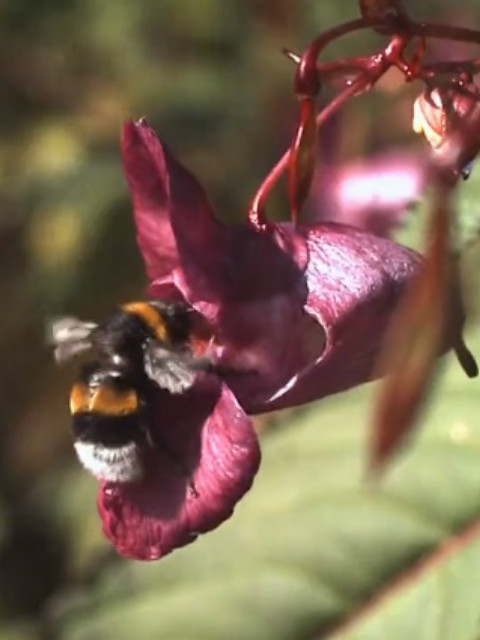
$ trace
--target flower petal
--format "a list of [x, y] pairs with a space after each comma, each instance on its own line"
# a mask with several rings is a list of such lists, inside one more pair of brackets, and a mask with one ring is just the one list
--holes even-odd
[[[201, 314], [208, 317], [216, 335], [209, 355], [223, 368], [223, 378], [248, 413], [262, 412], [309, 402], [371, 380], [379, 373], [373, 371], [387, 325], [406, 286], [422, 263], [421, 257], [413, 251], [389, 240], [343, 225], [327, 223], [301, 227], [296, 232], [304, 241], [308, 257], [308, 265], [296, 288], [265, 287], [263, 296], [248, 295], [255, 287], [255, 279], [245, 279], [245, 288], [238, 297], [221, 299], [214, 305], [200, 301], [188, 300]], [[276, 282], [277, 272], [268, 268], [262, 272]], [[288, 225], [275, 225], [276, 232], [284, 231]], [[181, 293], [185, 296], [185, 287], [177, 280]], [[240, 260], [239, 269], [246, 261]]]
[[[299, 228], [309, 249], [309, 259], [305, 277], [308, 294], [306, 300], [288, 294], [272, 296], [261, 301], [246, 301], [236, 307], [226, 303], [221, 309], [221, 334], [217, 355], [223, 364], [245, 369], [244, 376], [226, 372], [225, 379], [247, 412], [261, 412], [309, 402], [371, 380], [375, 374], [373, 370], [386, 327], [407, 284], [421, 264], [421, 257], [411, 250], [388, 240], [343, 225], [327, 224]], [[244, 342], [237, 337], [243, 332]]]
[[322, 353], [312, 354], [311, 363], [292, 377], [288, 384], [264, 404], [263, 410], [276, 409], [308, 402], [372, 380], [379, 372], [374, 370], [387, 326], [407, 285], [422, 263], [421, 256], [409, 249], [391, 241], [344, 226], [331, 224], [303, 229], [311, 253], [306, 275], [309, 293], [305, 309], [324, 328], [326, 335], [326, 346]]
[[122, 146], [125, 170], [133, 201], [138, 243], [146, 265], [147, 275], [152, 279], [162, 276], [178, 265], [178, 253], [169, 218], [170, 201], [169, 201], [167, 168], [163, 154], [158, 152], [156, 136], [143, 121], [134, 122], [130, 121], [124, 124], [122, 139]]
[[197, 264], [207, 272], [217, 267], [216, 250], [222, 246], [221, 239], [223, 227], [216, 220], [203, 190], [194, 177], [178, 162], [161, 142], [143, 118], [135, 122], [131, 121], [126, 123], [123, 130], [123, 152], [126, 175], [132, 193], [138, 242], [145, 261], [149, 278], [153, 280], [168, 275], [187, 255], [190, 263]]
[[[225, 237], [219, 252], [224, 251], [225, 255], [219, 268], [214, 274], [198, 270], [195, 278], [189, 277], [188, 260], [182, 262], [183, 267], [174, 272], [173, 281], [186, 300], [212, 322], [219, 322], [226, 305], [244, 305], [254, 301], [262, 301], [280, 295], [292, 296], [296, 298], [306, 299], [306, 289], [304, 273], [308, 259], [308, 251], [304, 238], [294, 230], [292, 225], [273, 225], [271, 231], [264, 232], [255, 230], [245, 225], [228, 227], [229, 236]], [[165, 282], [158, 280], [151, 285], [149, 292], [155, 297]], [[209, 295], [206, 295], [207, 281], [211, 283]], [[202, 276], [205, 284], [199, 286]]]
[[176, 397], [159, 391], [152, 400], [154, 413], [153, 440], [157, 445], [149, 451], [145, 461], [145, 478], [137, 484], [104, 483], [99, 494], [99, 508], [104, 524], [104, 532], [122, 555], [139, 559], [150, 560], [158, 559], [176, 548], [192, 542], [199, 534], [213, 529], [232, 514], [235, 504], [250, 487], [259, 464], [260, 456], [257, 438], [251, 423], [228, 388], [220, 383], [212, 376], [206, 376], [187, 393]]
[[236, 299], [268, 296], [273, 290], [296, 288], [307, 260], [304, 239], [288, 227], [272, 233], [262, 233], [244, 225], [226, 226], [217, 221], [202, 188], [191, 174], [177, 161], [144, 120], [126, 123], [123, 134], [123, 150], [126, 173], [133, 197], [138, 240], [147, 268], [148, 277], [154, 282], [150, 294], [156, 296], [156, 290], [174, 282], [188, 301], [206, 301], [215, 303], [222, 299]]

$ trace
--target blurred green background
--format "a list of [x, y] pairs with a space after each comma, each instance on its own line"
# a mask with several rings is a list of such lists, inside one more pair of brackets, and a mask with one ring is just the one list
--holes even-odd
[[[289, 141], [296, 105], [291, 89], [293, 67], [280, 53], [284, 46], [300, 52], [318, 31], [358, 14], [355, 0], [2, 0], [0, 9], [0, 400], [0, 639], [136, 640], [289, 640], [322, 638], [453, 533], [460, 534], [480, 513], [480, 428], [475, 407], [479, 383], [464, 381], [453, 362], [438, 395], [441, 399], [416, 447], [393, 471], [382, 491], [373, 491], [361, 483], [370, 388], [261, 421], [265, 459], [258, 481], [231, 521], [216, 532], [153, 566], [119, 559], [102, 538], [95, 504], [97, 483], [79, 469], [71, 444], [67, 400], [73, 369], [57, 370], [45, 345], [45, 319], [62, 313], [98, 319], [120, 301], [142, 296], [146, 283], [134, 236], [129, 199], [122, 173], [119, 139], [122, 120], [145, 115], [178, 156], [200, 178], [222, 220], [241, 220], [257, 185]], [[338, 631], [341, 638], [410, 638], [474, 639], [480, 626], [480, 595], [467, 590], [454, 610], [457, 595], [474, 577], [467, 573], [480, 556], [476, 547], [438, 578], [434, 571], [396, 599], [393, 612], [381, 606], [359, 631]], [[343, 161], [394, 146], [415, 144], [410, 129], [412, 99], [419, 87], [401, 88], [396, 78], [384, 80], [373, 95], [361, 98], [344, 109], [335, 155]], [[479, 23], [477, 0], [407, 2], [416, 16], [467, 24]], [[330, 49], [328, 55], [365, 54], [381, 42], [379, 36], [362, 34]], [[480, 178], [473, 177], [461, 199], [462, 210], [477, 215]], [[286, 212], [282, 190], [276, 196], [275, 215]], [[445, 589], [439, 603], [437, 578]]]

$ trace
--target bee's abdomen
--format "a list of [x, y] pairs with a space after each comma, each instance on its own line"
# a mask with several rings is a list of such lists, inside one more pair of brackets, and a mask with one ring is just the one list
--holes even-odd
[[84, 368], [80, 380], [73, 386], [70, 396], [70, 409], [72, 416], [72, 426], [74, 434], [76, 440], [95, 443], [108, 447], [117, 447], [132, 442], [137, 443], [141, 441], [144, 435], [141, 423], [141, 411], [138, 393], [128, 380], [117, 371], [103, 369], [99, 364], [93, 363]]
[[137, 412], [139, 408], [139, 400], [138, 395], [135, 389], [124, 384], [122, 378], [118, 377], [105, 375], [103, 379], [98, 379], [101, 372], [94, 374], [91, 378], [84, 382], [77, 382], [73, 387], [70, 396], [70, 410], [73, 415], [80, 413], [93, 413], [108, 416], [123, 416]]
[[75, 439], [86, 442], [90, 442], [107, 447], [117, 447], [125, 445], [129, 443], [141, 443], [144, 439], [144, 433], [140, 421], [140, 415], [136, 413], [123, 416], [109, 416], [95, 413], [82, 412], [72, 415], [72, 428]]

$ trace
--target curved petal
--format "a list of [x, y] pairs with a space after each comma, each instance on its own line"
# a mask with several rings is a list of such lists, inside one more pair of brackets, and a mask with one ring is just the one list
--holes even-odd
[[422, 259], [419, 254], [394, 242], [341, 225], [330, 224], [303, 229], [310, 251], [310, 260], [306, 275], [309, 293], [305, 309], [324, 329], [326, 334], [326, 348], [311, 359], [310, 364], [293, 376], [287, 385], [266, 402], [262, 410], [270, 410], [305, 403], [372, 380], [379, 372], [374, 369], [379, 352], [382, 347], [386, 328], [408, 283], [422, 265]]
[[217, 222], [203, 190], [194, 177], [177, 161], [144, 120], [126, 123], [123, 132], [123, 151], [125, 168], [133, 199], [138, 242], [146, 264], [148, 276], [153, 282], [151, 293], [155, 296], [157, 288], [174, 279], [184, 298], [192, 303], [200, 301], [216, 304], [219, 300], [263, 297], [275, 291], [295, 288], [300, 280], [307, 261], [307, 252], [303, 238], [290, 227], [261, 232], [245, 225], [227, 227]]
[[177, 248], [171, 227], [169, 216], [170, 205], [167, 168], [163, 154], [158, 148], [155, 134], [143, 120], [136, 122], [130, 121], [124, 124], [122, 136], [122, 147], [125, 171], [133, 201], [138, 243], [145, 262], [147, 274], [150, 279], [158, 278], [167, 274], [179, 264]]
[[[415, 252], [394, 242], [344, 225], [327, 223], [298, 228], [307, 248], [308, 266], [295, 288], [272, 287], [264, 296], [247, 295], [256, 285], [248, 286], [247, 278], [244, 293], [236, 298], [226, 298], [213, 305], [204, 301], [188, 300], [204, 316], [208, 317], [216, 335], [210, 356], [222, 367], [224, 379], [248, 413], [262, 412], [309, 402], [371, 380], [378, 374], [374, 368], [387, 325], [406, 286], [422, 263], [422, 258]], [[263, 273], [274, 282], [278, 272], [267, 267]], [[175, 281], [184, 296], [185, 288], [180, 280]], [[275, 227], [281, 231], [286, 226], [281, 224]]]
[[304, 280], [308, 293], [306, 300], [287, 292], [256, 301], [244, 301], [239, 305], [226, 304], [221, 308], [216, 357], [225, 366], [231, 365], [237, 371], [225, 373], [225, 379], [247, 412], [252, 413], [272, 410], [308, 402], [368, 381], [374, 377], [373, 367], [382, 344], [385, 330], [401, 294], [421, 263], [421, 257], [409, 249], [385, 239], [343, 225], [327, 224], [300, 228], [308, 248], [309, 260]]
[[199, 534], [215, 528], [232, 514], [235, 504], [250, 487], [259, 464], [260, 456], [257, 438], [251, 423], [229, 389], [211, 376], [205, 376], [186, 394], [175, 396], [157, 391], [152, 401], [154, 423], [152, 436], [155, 444], [145, 458], [145, 477], [137, 484], [104, 483], [101, 488], [98, 503], [105, 533], [122, 555], [145, 560], [158, 559], [176, 548], [192, 542]]
[[217, 252], [222, 246], [221, 237], [223, 228], [216, 220], [203, 190], [192, 174], [183, 167], [160, 141], [145, 119], [124, 123], [122, 142], [125, 169], [133, 200], [138, 242], [145, 261], [148, 275], [151, 280], [164, 277], [186, 260], [208, 272], [217, 267]]

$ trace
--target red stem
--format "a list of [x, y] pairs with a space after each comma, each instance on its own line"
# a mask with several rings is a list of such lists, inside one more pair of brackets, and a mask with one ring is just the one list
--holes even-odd
[[[248, 221], [254, 226], [258, 228], [264, 228], [268, 225], [264, 215], [265, 203], [273, 189], [288, 166], [290, 151], [290, 147], [279, 160], [266, 177], [257, 191], [251, 204], [248, 216]], [[336, 96], [316, 117], [317, 128], [323, 124], [342, 106], [351, 98], [369, 84], [376, 81], [384, 72], [383, 70], [376, 79], [371, 72], [366, 72]]]
[[[361, 18], [337, 26], [323, 33], [315, 39], [306, 52], [302, 55], [298, 64], [296, 79], [297, 94], [315, 97], [320, 85], [316, 65], [319, 54], [330, 42], [342, 36], [352, 32], [370, 27], [372, 23], [365, 19]], [[264, 204], [268, 196], [287, 166], [291, 150], [288, 150], [269, 173], [264, 180], [254, 197], [248, 213], [248, 222], [257, 228], [265, 228], [267, 224], [264, 211]], [[364, 86], [366, 80], [363, 76], [348, 87], [317, 116], [317, 128], [340, 106]], [[323, 116], [327, 111], [327, 117]]]
[[328, 30], [317, 37], [312, 43], [301, 57], [297, 70], [295, 83], [297, 95], [305, 95], [314, 98], [318, 92], [319, 82], [316, 66], [317, 60], [322, 50], [334, 40], [355, 31], [371, 27], [373, 23], [363, 18], [341, 24]]
[[[367, 87], [373, 85], [395, 62], [407, 43], [407, 39], [402, 36], [394, 36], [385, 50], [380, 54], [372, 56], [364, 67], [364, 73], [342, 91], [317, 115], [316, 120], [317, 129], [324, 123], [353, 96]], [[251, 204], [248, 215], [248, 222], [257, 228], [265, 229], [268, 225], [265, 215], [265, 204], [271, 192], [288, 166], [290, 154], [290, 149], [288, 149], [268, 174], [257, 191]]]
[[[403, 68], [407, 75], [411, 75], [411, 70], [401, 57], [404, 49], [413, 36], [428, 37], [472, 42], [480, 44], [480, 31], [441, 24], [406, 22], [406, 29], [400, 33], [394, 34], [388, 46], [382, 53], [366, 58], [349, 59], [326, 63], [317, 62], [320, 53], [333, 40], [358, 30], [373, 27], [375, 23], [364, 18], [360, 18], [337, 26], [319, 35], [301, 57], [287, 52], [290, 58], [298, 63], [295, 84], [297, 95], [315, 98], [320, 86], [319, 76], [332, 75], [343, 70], [364, 69], [362, 75], [337, 95], [316, 117], [317, 127], [321, 126], [333, 113], [358, 92], [375, 83], [392, 64]], [[248, 215], [248, 222], [258, 228], [265, 228], [267, 224], [264, 208], [266, 200], [288, 165], [290, 150], [288, 150], [273, 167], [260, 186], [251, 204]], [[454, 70], [465, 64], [472, 65], [475, 71], [480, 69], [480, 60], [460, 63], [440, 63], [428, 65], [418, 71], [418, 77], [427, 78], [436, 72]]]
[[289, 158], [289, 173], [288, 188], [292, 221], [296, 222], [303, 203], [308, 194], [313, 176], [316, 162], [317, 132], [318, 128], [315, 115], [315, 101], [311, 98], [305, 97], [301, 99], [300, 112], [300, 123], [290, 149]]
[[[324, 81], [334, 84], [338, 84], [337, 80], [343, 81], [342, 86], [345, 86], [345, 76], [356, 74], [358, 75], [366, 69], [372, 56], [366, 56], [362, 57], [347, 58], [324, 62], [319, 60], [316, 65], [318, 73]], [[285, 55], [293, 62], [298, 65], [301, 59], [301, 55], [289, 50], [284, 50]]]

